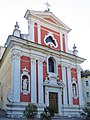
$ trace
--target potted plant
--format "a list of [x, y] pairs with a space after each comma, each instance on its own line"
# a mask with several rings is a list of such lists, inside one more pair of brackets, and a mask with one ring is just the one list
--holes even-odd
[[54, 117], [54, 108], [53, 108], [49, 106], [47, 108], [47, 105], [44, 109], [43, 113], [41, 113], [41, 119], [44, 120], [51, 120], [52, 117]]
[[24, 116], [28, 119], [26, 120], [31, 120], [29, 119], [33, 120], [35, 116], [37, 113], [37, 106], [35, 104], [29, 103], [25, 108], [24, 112]]
[[86, 119], [86, 120], [90, 120], [90, 108], [86, 107], [83, 109]]

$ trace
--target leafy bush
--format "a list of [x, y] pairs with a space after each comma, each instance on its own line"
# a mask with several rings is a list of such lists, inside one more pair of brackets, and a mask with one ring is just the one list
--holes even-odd
[[34, 118], [34, 117], [37, 113], [37, 106], [34, 104], [29, 103], [28, 106], [25, 107], [24, 114], [26, 118]]
[[47, 108], [47, 105], [44, 109], [43, 113], [41, 113], [41, 117], [42, 119], [51, 120], [51, 117], [54, 117], [54, 109], [53, 108], [48, 106]]
[[86, 119], [89, 120], [90, 120], [90, 108], [85, 107], [83, 110], [85, 113]]

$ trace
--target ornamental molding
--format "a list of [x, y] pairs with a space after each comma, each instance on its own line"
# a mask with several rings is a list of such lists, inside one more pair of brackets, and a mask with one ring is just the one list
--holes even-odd
[[11, 52], [11, 58], [12, 60], [16, 59], [16, 60], [20, 59], [21, 55], [22, 57], [21, 52], [16, 51], [12, 51], [14, 52]]
[[52, 76], [48, 77], [46, 77], [46, 79], [43, 83], [44, 86], [46, 86], [58, 88], [64, 88], [65, 85], [64, 84], [62, 81], [58, 81], [58, 77]]
[[[57, 40], [55, 38], [52, 32], [49, 32], [48, 35], [45, 35], [44, 42], [48, 47], [49, 44], [51, 48], [52, 47], [57, 48], [58, 46]], [[47, 41], [48, 36], [49, 37], [51, 37], [53, 41]]]
[[45, 61], [46, 59], [44, 56], [36, 54], [31, 54], [30, 56], [31, 60], [37, 60], [41, 62]]

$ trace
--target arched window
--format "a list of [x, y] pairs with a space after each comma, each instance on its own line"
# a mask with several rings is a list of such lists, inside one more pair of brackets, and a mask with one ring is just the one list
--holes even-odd
[[54, 72], [54, 62], [52, 58], [50, 57], [48, 60], [49, 72], [55, 73]]

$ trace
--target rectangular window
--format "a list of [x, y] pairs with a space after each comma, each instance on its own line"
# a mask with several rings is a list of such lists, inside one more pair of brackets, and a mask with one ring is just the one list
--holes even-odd
[[90, 102], [87, 102], [87, 106], [89, 106], [90, 108]]
[[89, 84], [87, 80], [86, 82], [86, 86], [89, 86]]
[[86, 97], [89, 98], [89, 92], [86, 92]]

